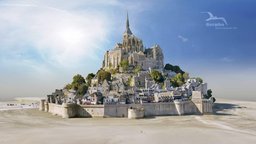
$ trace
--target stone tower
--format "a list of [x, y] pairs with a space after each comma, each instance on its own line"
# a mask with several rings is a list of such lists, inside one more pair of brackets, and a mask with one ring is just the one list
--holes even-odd
[[126, 29], [124, 33], [124, 35], [132, 35], [132, 33], [129, 26], [129, 19], [128, 12], [127, 12], [126, 25]]
[[135, 35], [134, 36], [131, 30], [130, 31], [129, 18], [128, 14], [127, 12], [126, 25], [126, 29], [123, 35], [123, 48], [125, 51], [127, 53], [143, 51], [143, 45], [142, 40], [138, 39]]

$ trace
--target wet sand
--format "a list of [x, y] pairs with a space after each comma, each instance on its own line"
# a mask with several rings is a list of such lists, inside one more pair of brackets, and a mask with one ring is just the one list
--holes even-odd
[[230, 144], [228, 143], [237, 144], [245, 143], [248, 144], [254, 144], [256, 141], [256, 102], [251, 102], [227, 100], [217, 100], [215, 107], [215, 114], [211, 115], [197, 116], [193, 115], [189, 116], [168, 116], [149, 118], [138, 120], [131, 120], [124, 118], [85, 118], [63, 119], [45, 112], [41, 112], [35, 109], [23, 110], [1, 111], [0, 114], [0, 143], [3, 144], [58, 144], [82, 144], [86, 143], [93, 144], [131, 144], [146, 143], [151, 144], [160, 143], [174, 143], [185, 144], [189, 143], [202, 144]]

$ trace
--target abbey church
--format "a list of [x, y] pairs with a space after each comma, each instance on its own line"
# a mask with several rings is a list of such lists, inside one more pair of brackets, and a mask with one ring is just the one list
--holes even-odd
[[145, 48], [141, 39], [137, 38], [132, 32], [130, 29], [129, 24], [129, 18], [127, 13], [126, 28], [126, 29], [123, 35], [123, 39], [122, 43], [117, 43], [114, 49], [107, 51], [104, 56], [103, 66], [103, 69], [117, 69], [121, 62], [125, 60], [128, 61], [130, 67], [134, 67], [139, 66], [144, 70], [148, 70], [149, 68], [156, 69], [162, 69], [164, 65], [164, 57], [162, 51], [162, 50], [159, 45], [155, 45], [150, 48]]

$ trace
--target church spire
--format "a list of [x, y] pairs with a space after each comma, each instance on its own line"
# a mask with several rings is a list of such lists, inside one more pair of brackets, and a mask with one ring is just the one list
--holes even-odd
[[129, 34], [133, 34], [132, 33], [129, 26], [129, 18], [128, 13], [127, 11], [127, 16], [126, 25], [126, 29], [125, 33]]

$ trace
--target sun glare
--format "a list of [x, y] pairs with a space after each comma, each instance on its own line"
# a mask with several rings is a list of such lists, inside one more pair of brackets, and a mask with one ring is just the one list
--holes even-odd
[[64, 43], [70, 45], [75, 45], [79, 44], [82, 40], [84, 36], [83, 35], [83, 34], [79, 29], [75, 28], [66, 28], [68, 29], [63, 29], [59, 31], [58, 35], [59, 37], [63, 42]]

